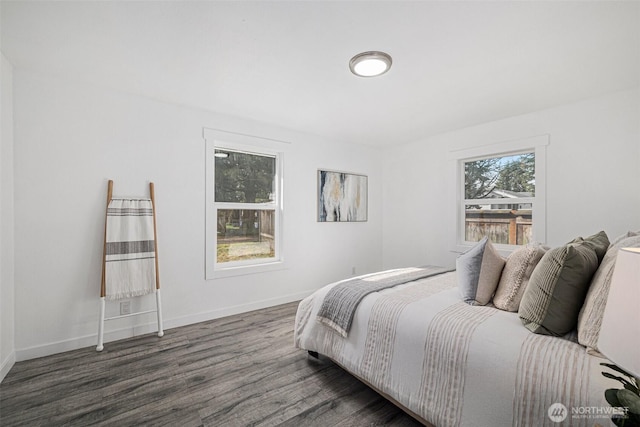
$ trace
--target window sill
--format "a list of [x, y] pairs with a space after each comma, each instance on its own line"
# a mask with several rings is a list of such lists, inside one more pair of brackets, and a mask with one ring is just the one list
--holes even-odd
[[288, 269], [284, 261], [275, 261], [267, 263], [254, 265], [249, 265], [230, 267], [214, 269], [212, 273], [207, 274], [206, 280], [214, 280], [224, 278], [268, 272]]

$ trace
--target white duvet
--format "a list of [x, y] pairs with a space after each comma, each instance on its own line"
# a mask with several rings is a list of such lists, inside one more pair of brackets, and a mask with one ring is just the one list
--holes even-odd
[[372, 293], [364, 298], [356, 310], [351, 329], [346, 339], [316, 320], [317, 314], [327, 291], [338, 283], [324, 287], [302, 301], [297, 311], [294, 338], [296, 347], [325, 355], [392, 398], [423, 419], [437, 426], [609, 426], [610, 405], [604, 399], [605, 388], [620, 388], [618, 383], [602, 376], [603, 367], [598, 364], [608, 360], [588, 355], [583, 347], [567, 337], [561, 338], [533, 334], [523, 327], [516, 313], [504, 312], [493, 307], [471, 306], [462, 302], [455, 284], [455, 271]]

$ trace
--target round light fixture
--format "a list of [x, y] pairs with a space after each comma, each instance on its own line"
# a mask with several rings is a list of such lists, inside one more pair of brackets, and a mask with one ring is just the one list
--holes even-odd
[[350, 69], [355, 75], [363, 77], [372, 77], [381, 75], [387, 72], [390, 68], [392, 64], [392, 58], [386, 53], [378, 51], [368, 51], [356, 55], [350, 60], [349, 65]]

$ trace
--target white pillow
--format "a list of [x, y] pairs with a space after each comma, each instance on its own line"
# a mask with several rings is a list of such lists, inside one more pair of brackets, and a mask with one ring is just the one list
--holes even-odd
[[491, 242], [485, 237], [476, 245], [466, 252], [459, 256], [456, 262], [457, 280], [459, 289], [463, 300], [470, 305], [487, 305], [491, 300], [499, 282], [502, 271], [505, 265], [505, 261], [498, 253]]

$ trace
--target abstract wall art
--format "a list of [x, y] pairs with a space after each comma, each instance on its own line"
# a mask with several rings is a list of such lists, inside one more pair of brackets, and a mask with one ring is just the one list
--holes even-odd
[[367, 221], [368, 217], [367, 207], [368, 203], [368, 177], [363, 175], [332, 171], [318, 170], [318, 222], [348, 222]]

